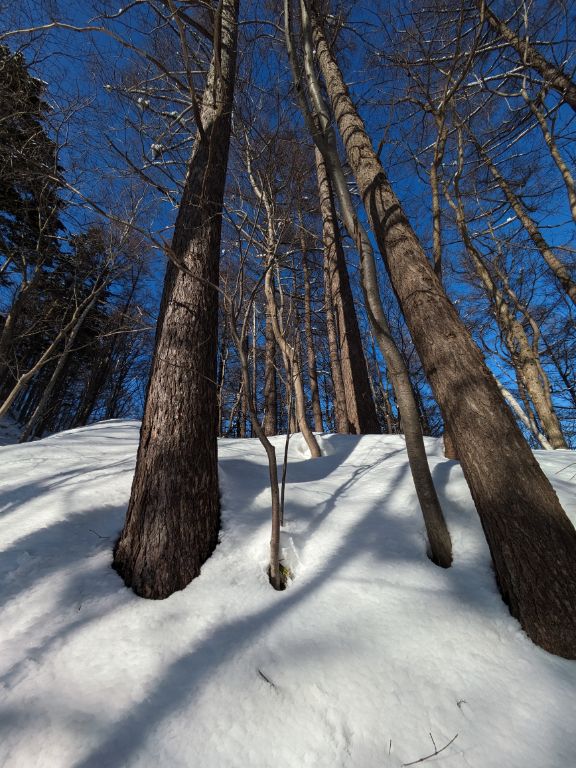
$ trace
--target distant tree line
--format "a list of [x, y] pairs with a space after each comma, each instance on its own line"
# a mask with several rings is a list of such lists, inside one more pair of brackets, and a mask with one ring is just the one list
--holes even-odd
[[149, 320], [143, 302], [147, 247], [133, 232], [108, 223], [87, 221], [83, 230], [71, 231], [63, 189], [65, 172], [59, 161], [57, 144], [50, 138], [47, 124], [50, 113], [43, 83], [28, 72], [23, 56], [0, 45], [0, 307], [0, 415], [12, 414], [21, 425], [23, 440], [102, 419], [138, 413], [142, 384], [148, 372], [149, 340], [144, 330]]

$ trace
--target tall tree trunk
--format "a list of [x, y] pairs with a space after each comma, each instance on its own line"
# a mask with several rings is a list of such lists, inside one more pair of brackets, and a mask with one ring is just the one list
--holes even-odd
[[338, 266], [336, 250], [340, 237], [338, 229], [333, 197], [321, 152], [317, 149], [315, 150], [320, 210], [322, 216], [323, 232], [325, 303], [325, 309], [327, 332], [334, 397], [335, 424], [337, 432], [346, 434], [350, 431], [337, 328], [334, 309], [333, 294], [334, 281], [337, 280], [337, 270]]
[[[452, 549], [450, 537], [429, 468], [416, 405], [406, 365], [392, 337], [380, 298], [378, 280], [373, 250], [368, 236], [357, 216], [337, 152], [335, 136], [332, 129], [320, 86], [314, 70], [312, 34], [305, 1], [300, 2], [304, 32], [305, 69], [310, 92], [322, 127], [320, 134], [312, 124], [311, 129], [315, 142], [322, 152], [331, 183], [338, 196], [343, 220], [349, 234], [356, 242], [360, 258], [362, 288], [369, 319], [381, 352], [385, 360], [399, 407], [404, 419], [406, 446], [410, 468], [428, 537], [430, 558], [441, 567], [449, 567], [452, 561]], [[301, 78], [296, 64], [290, 29], [289, 4], [285, 1], [285, 35], [295, 80], [301, 95]], [[308, 125], [313, 122], [306, 104], [300, 102]]]
[[219, 525], [216, 366], [218, 335], [218, 294], [221, 217], [229, 147], [235, 75], [238, 0], [222, 0], [215, 37], [216, 42], [201, 108], [201, 125], [190, 159], [172, 243], [172, 259], [167, 267], [150, 382], [148, 388], [134, 480], [125, 526], [115, 549], [113, 565], [133, 591], [146, 598], [161, 599], [186, 586], [196, 575], [217, 544]]
[[333, 305], [336, 312], [342, 374], [346, 401], [346, 408], [350, 432], [357, 434], [379, 434], [381, 430], [371, 389], [359, 326], [335, 208], [333, 194], [325, 163], [320, 151], [316, 148], [316, 165], [323, 220], [328, 221], [328, 229], [326, 235], [332, 237], [331, 253], [333, 251], [334, 266], [330, 268], [332, 278], [330, 286]]
[[317, 458], [321, 456], [321, 451], [313, 433], [308, 424], [306, 416], [306, 403], [301, 368], [298, 351], [296, 344], [289, 344], [280, 325], [275, 297], [273, 270], [269, 263], [265, 279], [265, 292], [276, 343], [281, 351], [286, 372], [288, 391], [290, 387], [294, 387], [295, 413], [295, 418], [297, 425], [303, 436], [310, 451], [312, 458]]
[[576, 85], [564, 72], [561, 67], [547, 60], [530, 42], [527, 35], [523, 40], [515, 32], [490, 9], [486, 0], [476, 0], [481, 20], [486, 20], [491, 28], [516, 51], [522, 63], [539, 73], [544, 80], [545, 84], [562, 95], [567, 104], [576, 112]]
[[263, 428], [265, 436], [277, 435], [277, 395], [276, 372], [276, 346], [270, 313], [270, 308], [267, 303], [266, 308], [265, 341], [265, 354], [264, 413]]
[[311, 396], [312, 409], [315, 431], [322, 432], [323, 428], [322, 412], [319, 395], [318, 381], [318, 377], [312, 325], [312, 314], [311, 291], [309, 269], [307, 258], [305, 250], [302, 251], [302, 261], [304, 285], [304, 326], [307, 350], [307, 357]]
[[505, 601], [530, 637], [549, 652], [576, 659], [576, 533], [520, 431], [480, 353], [441, 286], [392, 189], [322, 32], [319, 16], [314, 14], [314, 43], [340, 134], [373, 230], [417, 350], [445, 420], [448, 424], [490, 548], [498, 583]]

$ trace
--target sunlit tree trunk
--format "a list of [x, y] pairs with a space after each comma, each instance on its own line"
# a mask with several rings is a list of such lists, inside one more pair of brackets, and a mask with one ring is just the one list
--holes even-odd
[[167, 267], [134, 480], [125, 525], [115, 549], [113, 566], [138, 595], [159, 600], [186, 586], [196, 575], [217, 544], [220, 517], [219, 510], [217, 455], [217, 408], [216, 371], [218, 332], [218, 295], [221, 219], [229, 146], [235, 75], [238, 0], [223, 0], [215, 18], [217, 38], [201, 108], [201, 124], [191, 156], [172, 241], [170, 262]]
[[319, 15], [314, 15], [314, 44], [335, 117], [360, 194], [424, 369], [451, 433], [487, 539], [501, 593], [531, 639], [549, 651], [570, 658], [576, 658], [576, 533], [519, 429], [481, 355], [439, 282], [393, 191], [324, 36]]

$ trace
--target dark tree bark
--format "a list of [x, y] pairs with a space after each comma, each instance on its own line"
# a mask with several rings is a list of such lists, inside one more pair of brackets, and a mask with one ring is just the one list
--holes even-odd
[[317, 367], [312, 326], [312, 313], [311, 292], [309, 270], [307, 258], [305, 250], [303, 250], [302, 259], [304, 286], [304, 324], [307, 352], [308, 372], [309, 376], [314, 427], [317, 432], [323, 432], [323, 424], [322, 413], [319, 395]]
[[336, 242], [336, 269], [332, 286], [333, 300], [337, 315], [342, 370], [349, 422], [353, 433], [358, 434], [380, 434], [381, 430], [371, 389], [353, 295], [341, 239], [338, 235]]
[[335, 424], [337, 432], [348, 434], [350, 430], [340, 353], [338, 335], [332, 291], [337, 271], [337, 259], [336, 250], [340, 235], [338, 230], [336, 214], [332, 192], [321, 152], [315, 148], [320, 210], [322, 215], [323, 229], [324, 268], [325, 286], [325, 308], [327, 332], [334, 397]]
[[229, 146], [235, 75], [238, 0], [222, 0], [220, 26], [201, 108], [201, 127], [192, 152], [172, 242], [171, 257], [166, 273], [151, 376], [148, 389], [134, 480], [125, 526], [115, 549], [113, 566], [139, 596], [160, 600], [185, 587], [196, 575], [217, 544], [220, 517], [218, 492], [216, 363], [218, 335], [218, 293], [221, 216]]
[[[309, 110], [301, 89], [301, 79], [295, 57], [290, 28], [289, 2], [285, 0], [285, 36], [294, 79], [299, 92], [301, 108], [316, 144], [322, 153], [331, 184], [338, 196], [342, 219], [350, 237], [356, 241], [360, 258], [361, 284], [368, 316], [392, 382], [403, 421], [409, 465], [425, 525], [429, 545], [428, 553], [432, 561], [442, 567], [449, 567], [452, 561], [451, 539], [429, 468], [417, 409], [407, 368], [400, 352], [392, 337], [380, 297], [374, 254], [368, 235], [358, 218], [342, 168], [336, 146], [336, 139], [314, 65], [314, 49], [311, 26], [305, 0], [301, 0], [300, 4], [304, 39], [304, 63], [309, 93], [315, 109], [314, 118]], [[321, 130], [317, 130], [314, 120], [318, 120]]]
[[360, 258], [361, 284], [368, 316], [391, 379], [400, 411], [405, 414], [405, 428], [406, 446], [410, 468], [425, 525], [429, 545], [428, 553], [432, 561], [442, 567], [449, 567], [452, 561], [451, 540], [430, 472], [414, 397], [406, 365], [392, 337], [380, 297], [374, 254], [368, 235], [357, 216], [337, 150], [335, 135], [320, 83], [316, 74], [314, 60], [315, 52], [308, 10], [305, 0], [300, 0], [307, 93], [313, 105], [310, 111], [302, 85], [302, 79], [292, 39], [289, 0], [284, 0], [285, 36], [292, 72], [304, 118], [316, 145], [322, 154], [331, 184], [338, 197], [343, 222], [350, 237], [356, 242]]
[[44, 388], [39, 402], [23, 430], [19, 438], [19, 442], [25, 442], [35, 436], [39, 425], [46, 415], [52, 394], [66, 376], [66, 366], [71, 353], [76, 338], [87, 316], [96, 302], [96, 296], [91, 303], [87, 305], [78, 322], [69, 335], [50, 379]]
[[277, 435], [277, 395], [276, 372], [276, 346], [272, 322], [270, 315], [270, 308], [266, 304], [265, 343], [265, 371], [264, 394], [264, 413], [263, 428], [265, 436]]
[[314, 14], [314, 44], [340, 134], [373, 230], [424, 369], [450, 430], [487, 539], [499, 587], [511, 611], [534, 642], [552, 653], [576, 659], [576, 532], [562, 509], [556, 495], [524, 439], [480, 353], [444, 291], [392, 189], [323, 34], [319, 15]]
[[348, 431], [355, 434], [377, 434], [381, 432], [370, 385], [356, 311], [334, 204], [332, 192], [324, 161], [320, 152], [316, 150], [317, 175], [321, 192], [321, 207], [323, 218], [328, 220], [329, 231], [324, 234], [332, 238], [331, 251], [334, 264], [330, 269], [331, 277], [330, 287], [333, 305], [336, 313], [341, 366], [348, 422]]

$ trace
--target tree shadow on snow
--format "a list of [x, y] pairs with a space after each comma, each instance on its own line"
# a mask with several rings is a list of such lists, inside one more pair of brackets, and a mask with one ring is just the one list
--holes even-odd
[[[414, 561], [426, 563], [419, 523], [415, 525], [414, 514], [390, 517], [386, 515], [386, 507], [396, 485], [401, 482], [408, 471], [407, 465], [402, 464], [393, 478], [387, 477], [388, 493], [379, 498], [364, 516], [352, 525], [335, 550], [312, 577], [294, 585], [287, 592], [276, 593], [277, 598], [274, 604], [257, 613], [237, 618], [222, 624], [197, 646], [169, 665], [163, 676], [137, 707], [131, 709], [123, 719], [113, 725], [106, 739], [86, 757], [75, 764], [74, 768], [119, 768], [127, 765], [135, 754], [145, 751], [147, 740], [158, 726], [183, 707], [188, 707], [219, 667], [231, 657], [239, 654], [289, 612], [294, 610], [325, 584], [336, 577], [347, 578], [343, 570], [357, 555], [369, 553], [377, 562]], [[291, 516], [306, 516], [306, 508], [290, 506]], [[427, 560], [427, 568], [437, 569], [431, 562]], [[354, 477], [343, 485], [353, 485]], [[360, 467], [356, 472], [361, 473], [368, 470]], [[323, 519], [327, 513], [323, 510], [319, 516]]]

